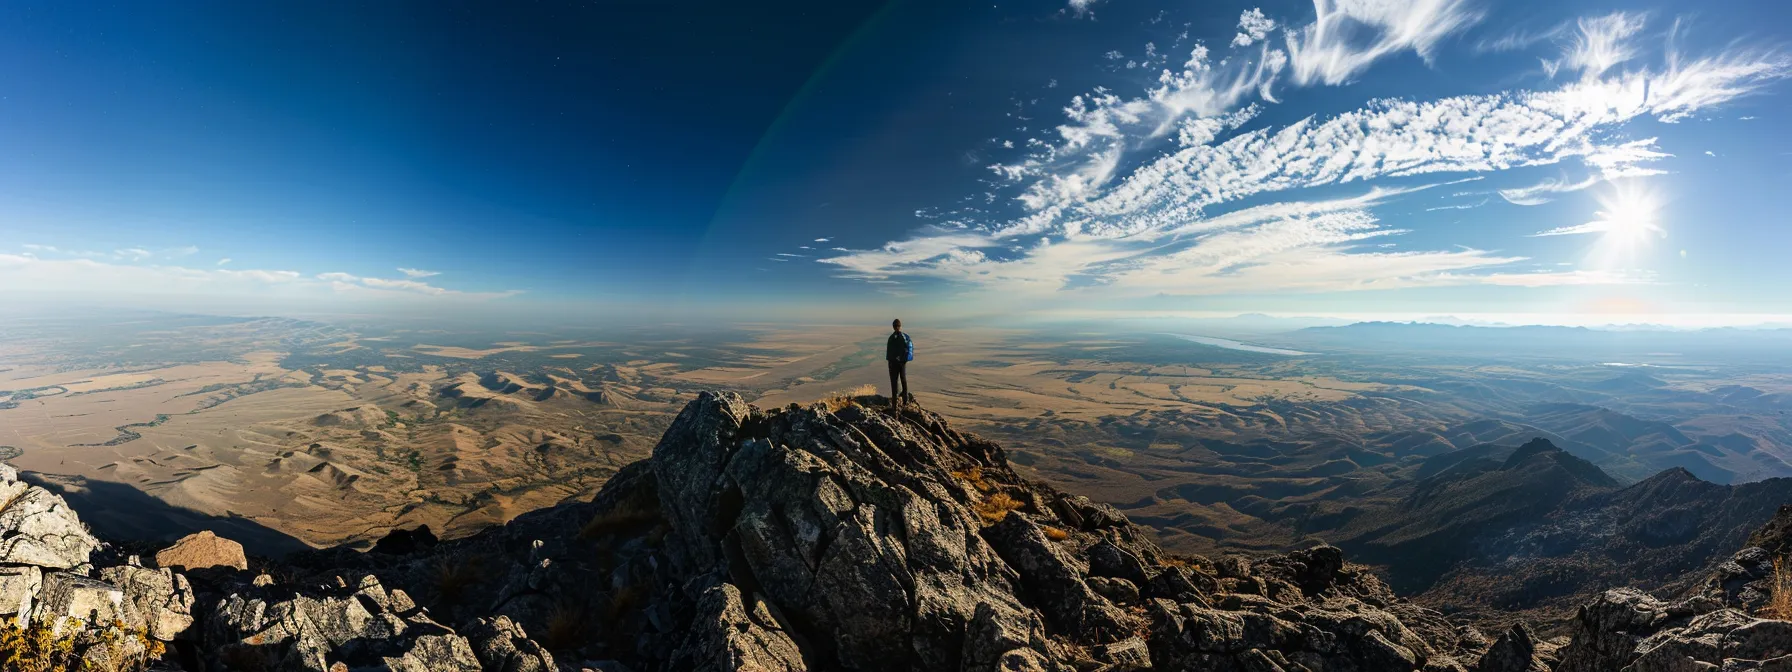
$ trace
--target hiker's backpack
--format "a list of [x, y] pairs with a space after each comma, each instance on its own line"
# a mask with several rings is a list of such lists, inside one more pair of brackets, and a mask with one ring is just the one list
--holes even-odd
[[905, 345], [906, 352], [904, 361], [914, 361], [914, 345], [912, 340], [907, 333], [902, 333], [902, 338]]

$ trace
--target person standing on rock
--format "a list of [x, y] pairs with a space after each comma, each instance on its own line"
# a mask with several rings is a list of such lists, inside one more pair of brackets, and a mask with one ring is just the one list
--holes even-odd
[[888, 365], [892, 391], [891, 406], [895, 408], [905, 401], [912, 401], [906, 378], [906, 364], [914, 358], [914, 347], [909, 335], [903, 332], [901, 320], [896, 318], [892, 323], [893, 332], [888, 339], [886, 345], [886, 358]]

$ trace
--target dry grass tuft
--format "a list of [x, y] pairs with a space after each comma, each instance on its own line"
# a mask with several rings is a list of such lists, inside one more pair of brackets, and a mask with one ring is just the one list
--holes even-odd
[[987, 494], [995, 490], [996, 485], [985, 480], [981, 466], [973, 465], [967, 469], [951, 472], [952, 476], [965, 483], [978, 492]]
[[1047, 538], [1053, 541], [1064, 541], [1070, 537], [1070, 533], [1062, 529], [1051, 526], [1043, 526], [1043, 532]]
[[1759, 611], [1758, 615], [1767, 618], [1792, 620], [1792, 568], [1787, 567], [1784, 558], [1776, 558], [1774, 562], [1773, 573], [1769, 579], [1769, 600]]
[[643, 587], [631, 584], [624, 587], [611, 594], [607, 610], [604, 615], [604, 623], [612, 626], [622, 621], [624, 617], [644, 606], [648, 596], [647, 592]]
[[467, 556], [459, 559], [453, 559], [445, 557], [437, 560], [433, 569], [433, 587], [439, 604], [454, 604], [464, 597], [468, 589], [479, 582], [484, 575], [481, 558], [477, 556]]
[[20, 628], [16, 619], [9, 618], [4, 627], [0, 627], [0, 667], [6, 670], [16, 670], [22, 672], [50, 672], [54, 670], [74, 669], [80, 661], [74, 650], [74, 641], [72, 637], [56, 638], [42, 621], [27, 628]]
[[878, 389], [873, 385], [866, 384], [851, 388], [830, 393], [821, 399], [820, 403], [831, 413], [836, 413], [848, 407], [855, 405], [858, 397], [875, 395]]
[[1003, 520], [1009, 512], [1022, 508], [1024, 504], [1019, 500], [1007, 494], [999, 492], [988, 496], [976, 504], [975, 509], [979, 516], [988, 524], [994, 524]]
[[42, 620], [27, 627], [20, 627], [16, 618], [8, 618], [0, 628], [0, 670], [11, 672], [134, 672], [145, 670], [150, 661], [161, 658], [166, 652], [164, 644], [147, 636], [144, 631], [132, 628], [120, 621], [114, 621], [110, 626], [98, 631], [97, 637], [88, 639], [83, 651], [76, 652], [76, 634], [82, 628], [70, 627], [66, 635], [57, 638], [48, 622]]
[[574, 649], [585, 644], [588, 619], [585, 609], [581, 606], [573, 603], [563, 601], [557, 603], [549, 615], [542, 643], [551, 651], [564, 651]]
[[636, 497], [620, 502], [614, 507], [595, 516], [582, 527], [579, 537], [589, 540], [611, 535], [622, 535], [644, 531], [662, 522], [662, 518], [657, 497]]
[[1196, 571], [1200, 569], [1199, 565], [1189, 558], [1170, 554], [1164, 554], [1161, 558], [1161, 564], [1166, 566], [1179, 567], [1192, 571]]

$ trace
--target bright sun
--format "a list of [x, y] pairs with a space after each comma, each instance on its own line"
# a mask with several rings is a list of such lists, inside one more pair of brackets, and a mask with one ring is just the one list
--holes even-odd
[[1599, 202], [1598, 219], [1587, 225], [1595, 231], [1601, 231], [1600, 247], [1606, 247], [1606, 253], [1626, 254], [1636, 253], [1649, 244], [1650, 238], [1657, 238], [1664, 234], [1658, 216], [1658, 205], [1652, 195], [1634, 186], [1629, 186], [1604, 197]]
[[1627, 246], [1632, 246], [1644, 243], [1653, 235], [1662, 231], [1656, 221], [1656, 207], [1653, 201], [1645, 194], [1635, 190], [1625, 190], [1619, 192], [1612, 202], [1604, 204], [1605, 209], [1598, 212], [1607, 240]]
[[1659, 222], [1659, 206], [1651, 193], [1634, 185], [1626, 185], [1601, 198], [1596, 220], [1585, 225], [1582, 230], [1601, 234], [1599, 242], [1590, 253], [1590, 265], [1595, 268], [1616, 269], [1635, 263], [1639, 256], [1652, 240], [1664, 235], [1664, 230]]

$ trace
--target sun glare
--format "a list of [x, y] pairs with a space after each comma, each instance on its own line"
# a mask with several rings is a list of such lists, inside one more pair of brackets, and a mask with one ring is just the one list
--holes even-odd
[[1653, 198], [1645, 191], [1635, 188], [1620, 188], [1610, 197], [1601, 199], [1602, 209], [1596, 213], [1599, 218], [1595, 223], [1603, 232], [1603, 242], [1631, 248], [1647, 243], [1649, 239], [1663, 233], [1657, 221], [1657, 206]]
[[1653, 239], [1661, 237], [1666, 233], [1659, 221], [1659, 205], [1653, 194], [1636, 184], [1621, 186], [1599, 199], [1600, 208], [1596, 213], [1596, 219], [1580, 228], [1586, 232], [1599, 234], [1598, 243], [1589, 251], [1588, 266], [1595, 269], [1616, 270], [1634, 266]]

